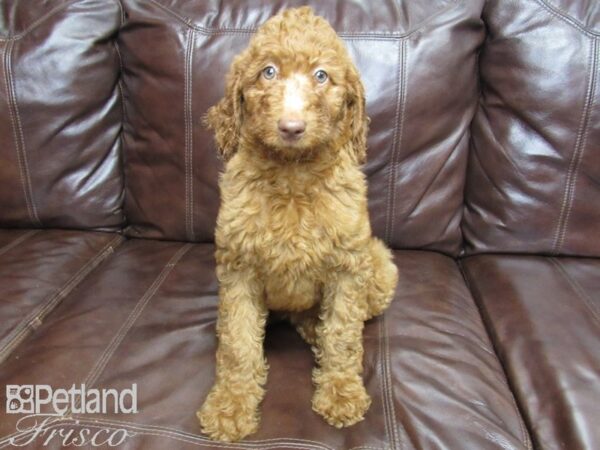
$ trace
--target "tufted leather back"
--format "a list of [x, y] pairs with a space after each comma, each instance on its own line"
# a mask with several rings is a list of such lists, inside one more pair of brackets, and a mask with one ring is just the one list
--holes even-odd
[[75, 2], [62, 0], [49, 2], [8, 0], [0, 4], [0, 227], [46, 227], [114, 230], [121, 228], [124, 220], [122, 210], [123, 185], [119, 136], [121, 125], [121, 106], [117, 83], [119, 75], [119, 61], [113, 39], [123, 19], [118, 2], [97, 0]]
[[[456, 255], [461, 247], [460, 224], [469, 136], [468, 127], [474, 113], [477, 99], [476, 52], [485, 35], [480, 17], [483, 1], [436, 0], [427, 2], [400, 2], [389, 0], [374, 3], [328, 0], [309, 2], [318, 14], [329, 20], [345, 41], [366, 85], [368, 112], [372, 120], [368, 144], [368, 162], [364, 168], [369, 180], [369, 206], [374, 232], [395, 247], [428, 248]], [[122, 55], [126, 116], [123, 137], [126, 166], [126, 213], [131, 225], [127, 231], [130, 236], [199, 241], [212, 241], [219, 202], [217, 180], [221, 167], [212, 136], [200, 123], [201, 115], [223, 95], [224, 79], [233, 57], [244, 48], [255, 29], [272, 15], [285, 8], [308, 3], [303, 1], [242, 1], [124, 0], [127, 23], [118, 37]]]
[[472, 129], [473, 135], [467, 182], [465, 215], [463, 226], [468, 252], [504, 252], [562, 254], [586, 256], [600, 256], [600, 86], [600, 9], [598, 2], [565, 0], [521, 0], [517, 2], [490, 0], [483, 14], [489, 34], [480, 58], [482, 96]]
[[[368, 145], [369, 208], [374, 232], [396, 248], [423, 248], [458, 256], [464, 241], [466, 253], [493, 252], [537, 253], [600, 256], [600, 87], [600, 9], [594, 1], [556, 0], [490, 1], [476, 0], [435, 0], [428, 2], [384, 0], [377, 2], [308, 1], [319, 14], [328, 19], [345, 41], [364, 80], [371, 123]], [[308, 3], [300, 0], [236, 0], [191, 2], [182, 0], [57, 0], [48, 2], [6, 0], [0, 6], [0, 227], [45, 227], [120, 230], [127, 216], [128, 236], [212, 242], [219, 201], [217, 182], [221, 167], [211, 134], [200, 124], [201, 115], [223, 95], [224, 78], [232, 58], [245, 47], [257, 26], [282, 9]]]

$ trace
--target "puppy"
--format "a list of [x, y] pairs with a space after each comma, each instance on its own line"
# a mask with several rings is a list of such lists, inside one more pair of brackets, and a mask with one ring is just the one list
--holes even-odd
[[366, 180], [359, 167], [365, 160], [368, 122], [363, 85], [342, 41], [324, 18], [315, 16], [308, 6], [286, 11], [268, 20], [255, 34], [246, 50], [235, 58], [227, 76], [225, 97], [206, 114], [206, 124], [215, 131], [217, 145], [226, 165], [220, 180], [221, 202], [216, 231], [216, 256], [220, 298], [217, 327], [219, 343], [216, 358], [216, 381], [197, 415], [204, 432], [215, 440], [236, 441], [258, 430], [260, 406], [268, 369], [262, 347], [268, 310], [284, 312], [305, 340], [312, 345], [318, 367], [313, 370], [314, 394], [311, 407], [334, 427], [345, 427], [362, 420], [371, 402], [362, 381], [362, 332], [365, 321], [383, 311], [392, 299], [398, 275], [389, 251], [380, 240], [372, 237], [367, 208]]

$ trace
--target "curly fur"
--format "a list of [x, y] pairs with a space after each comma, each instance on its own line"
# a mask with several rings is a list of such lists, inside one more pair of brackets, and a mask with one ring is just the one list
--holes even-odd
[[[308, 7], [288, 10], [268, 20], [256, 33], [246, 50], [236, 57], [227, 76], [225, 97], [207, 112], [206, 123], [214, 130], [218, 148], [226, 164], [220, 182], [221, 202], [216, 231], [217, 275], [221, 286], [217, 328], [218, 344], [215, 383], [198, 414], [203, 431], [216, 440], [235, 441], [255, 432], [259, 425], [259, 405], [263, 396], [268, 367], [262, 349], [268, 310], [283, 311], [306, 341], [311, 344], [318, 364], [313, 373], [315, 387], [312, 408], [335, 427], [348, 426], [362, 420], [371, 402], [362, 382], [362, 333], [364, 321], [382, 312], [391, 301], [397, 280], [397, 270], [385, 245], [371, 235], [367, 206], [367, 184], [359, 165], [365, 161], [368, 120], [366, 115], [364, 89], [345, 47], [329, 24]], [[282, 138], [277, 127], [278, 120], [287, 113], [285, 83], [297, 79], [295, 86], [304, 100], [301, 109], [292, 112], [306, 122], [306, 130], [300, 139], [290, 142]], [[262, 69], [271, 64], [279, 69], [276, 78], [265, 79]], [[318, 83], [312, 74], [320, 67], [330, 76], [325, 83]]]

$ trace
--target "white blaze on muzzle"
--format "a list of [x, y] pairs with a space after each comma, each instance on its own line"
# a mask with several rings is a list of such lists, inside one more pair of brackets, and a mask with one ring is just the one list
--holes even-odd
[[294, 74], [284, 82], [283, 107], [283, 116], [287, 117], [291, 116], [301, 118], [303, 114], [306, 102], [306, 92], [309, 81], [305, 75]]

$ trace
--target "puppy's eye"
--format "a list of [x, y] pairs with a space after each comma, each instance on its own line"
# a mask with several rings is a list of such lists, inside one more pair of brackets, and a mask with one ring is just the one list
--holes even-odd
[[267, 66], [267, 67], [263, 69], [262, 74], [265, 79], [270, 80], [274, 79], [277, 73], [277, 69], [273, 66]]
[[322, 84], [326, 82], [328, 79], [328, 73], [321, 69], [319, 70], [318, 70], [314, 73], [314, 77], [318, 83]]

